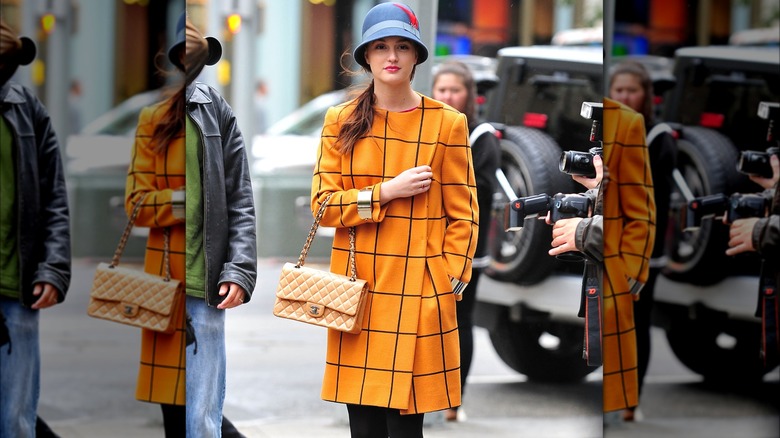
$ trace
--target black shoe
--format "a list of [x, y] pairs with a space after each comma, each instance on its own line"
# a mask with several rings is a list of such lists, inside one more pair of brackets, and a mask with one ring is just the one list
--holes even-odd
[[222, 426], [221, 424], [222, 436], [224, 438], [247, 438], [243, 434], [239, 432], [231, 422], [223, 414], [222, 419]]
[[36, 419], [36, 425], [35, 429], [37, 438], [61, 438], [57, 434], [53, 432], [44, 420], [39, 416]]

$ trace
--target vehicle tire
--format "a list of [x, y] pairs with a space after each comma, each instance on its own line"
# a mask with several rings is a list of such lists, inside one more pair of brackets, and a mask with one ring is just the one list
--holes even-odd
[[[728, 259], [724, 252], [727, 248], [728, 230], [720, 220], [707, 219], [703, 220], [699, 229], [694, 231], [684, 231], [684, 213], [687, 203], [680, 190], [675, 185], [671, 197], [668, 233], [666, 246], [670, 261], [664, 270], [664, 275], [672, 280], [700, 285], [709, 285], [717, 283], [729, 274]], [[717, 132], [708, 128], [685, 126], [680, 131], [680, 137], [677, 141], [678, 148], [677, 167], [695, 197], [722, 193], [729, 195], [737, 188], [742, 178], [736, 168], [738, 157], [738, 150], [728, 138]]]
[[[551, 239], [551, 228], [542, 220], [527, 220], [520, 231], [504, 231], [504, 209], [511, 200], [499, 186], [494, 199], [490, 235], [489, 250], [491, 264], [486, 270], [487, 275], [496, 280], [528, 285], [537, 283], [547, 277], [559, 261], [548, 255]], [[524, 127], [506, 127], [501, 142], [502, 155], [501, 168], [516, 196], [521, 197], [545, 193], [553, 195], [559, 192], [568, 193], [574, 190], [571, 178], [557, 169], [562, 150], [551, 137], [541, 131]]]
[[[505, 313], [496, 325], [496, 329], [490, 332], [490, 339], [498, 355], [509, 367], [535, 381], [542, 382], [554, 382], [558, 383], [579, 381], [596, 368], [588, 366], [582, 356], [583, 350], [583, 325], [550, 321], [513, 323]], [[558, 345], [553, 348], [545, 346], [542, 337], [545, 333], [558, 338]]]
[[[718, 383], [754, 383], [760, 381], [765, 374], [777, 365], [776, 363], [765, 366], [759, 356], [761, 333], [760, 323], [745, 321], [739, 321], [725, 318], [704, 321], [689, 319], [687, 310], [672, 317], [666, 336], [671, 349], [675, 355], [687, 368], [700, 375], [706, 380]], [[718, 344], [718, 337], [722, 334], [730, 335], [733, 345], [725, 347]]]

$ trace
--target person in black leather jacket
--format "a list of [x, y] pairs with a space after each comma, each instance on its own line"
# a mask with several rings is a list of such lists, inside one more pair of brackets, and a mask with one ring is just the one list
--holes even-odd
[[[188, 287], [187, 308], [199, 345], [187, 347], [187, 437], [216, 436], [206, 434], [221, 426], [221, 432], [233, 436], [242, 436], [222, 415], [225, 385], [224, 309], [236, 307], [249, 301], [255, 286], [257, 265], [256, 246], [256, 223], [253, 200], [253, 193], [243, 138], [230, 106], [215, 89], [203, 83], [189, 82], [186, 89], [186, 115], [199, 135], [199, 140], [193, 142], [187, 129], [187, 155], [191, 155], [193, 144], [200, 144], [202, 226], [201, 235], [205, 257], [204, 296], [195, 298], [188, 293], [193, 289]], [[221, 53], [217, 39], [201, 37], [199, 41], [210, 45], [208, 64], [215, 63], [215, 51]], [[187, 57], [191, 52], [190, 42], [192, 25], [187, 24]], [[193, 261], [187, 260], [187, 284], [192, 282], [191, 273]], [[187, 209], [188, 238], [191, 233], [190, 223], [196, 220]], [[203, 421], [207, 413], [213, 413], [212, 421]], [[198, 313], [210, 321], [198, 321]], [[211, 348], [203, 341], [213, 343]], [[189, 60], [184, 64], [191, 66]]]
[[146, 272], [160, 273], [164, 262], [160, 255], [165, 243], [165, 229], [169, 231], [171, 277], [184, 281], [186, 296], [186, 315], [182, 310], [177, 331], [170, 335], [144, 330], [142, 336], [142, 359], [136, 393], [136, 399], [161, 404], [167, 436], [204, 437], [219, 437], [223, 429], [222, 416], [226, 376], [225, 337], [225, 311], [249, 301], [256, 282], [256, 239], [253, 195], [244, 141], [231, 108], [215, 89], [195, 81], [205, 65], [214, 65], [221, 56], [221, 46], [216, 39], [206, 38], [182, 13], [177, 26], [177, 37], [167, 52], [169, 59], [184, 75], [184, 80], [167, 100], [146, 108], [141, 112], [127, 182], [125, 207], [129, 212], [137, 202], [142, 202], [135, 225], [150, 228], [145, 261]]
[[68, 203], [59, 146], [46, 109], [29, 89], [10, 80], [19, 65], [27, 65], [35, 58], [35, 45], [30, 39], [18, 36], [0, 20], [0, 99], [2, 115], [0, 119], [0, 309], [8, 329], [9, 343], [0, 347], [0, 437], [18, 437], [35, 436], [40, 375], [39, 332], [39, 311], [62, 302], [69, 287], [71, 275], [71, 260]]
[[[500, 166], [501, 152], [499, 140], [492, 125], [480, 122], [477, 118], [477, 89], [475, 80], [467, 65], [457, 61], [450, 61], [440, 66], [434, 75], [432, 89], [432, 97], [449, 105], [466, 115], [468, 123], [479, 209], [479, 222], [483, 225], [479, 228], [478, 241], [472, 265], [472, 274], [470, 282], [462, 294], [463, 298], [457, 305], [457, 315], [461, 363], [461, 395], [465, 393], [466, 381], [470, 371], [473, 354], [473, 319], [475, 311], [478, 283], [483, 269], [489, 266], [490, 260], [488, 245], [492, 207], [493, 197], [497, 185], [496, 172]], [[445, 410], [445, 420], [450, 421], [462, 421], [466, 418], [464, 411], [456, 407]]]

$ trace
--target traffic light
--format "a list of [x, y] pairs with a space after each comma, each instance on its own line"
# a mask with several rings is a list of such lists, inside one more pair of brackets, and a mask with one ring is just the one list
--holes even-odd
[[234, 13], [227, 16], [226, 21], [228, 31], [233, 35], [235, 35], [240, 32], [241, 29], [242, 19], [241, 15], [237, 13]]
[[46, 13], [41, 16], [40, 21], [40, 25], [41, 29], [46, 35], [50, 35], [54, 30], [56, 23], [56, 18], [54, 14], [50, 13]]

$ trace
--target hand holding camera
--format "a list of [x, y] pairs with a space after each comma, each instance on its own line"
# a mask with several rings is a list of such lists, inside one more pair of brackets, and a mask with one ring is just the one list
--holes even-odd
[[562, 152], [559, 162], [559, 170], [572, 176], [573, 179], [584, 186], [588, 189], [592, 189], [598, 187], [603, 177], [603, 165], [602, 130], [603, 104], [598, 102], [583, 102], [580, 114], [583, 118], [591, 119], [591, 129], [589, 137], [589, 141], [599, 145], [590, 148], [588, 152], [572, 151], [566, 151]]
[[695, 198], [689, 202], [687, 208], [684, 213], [685, 231], [691, 231], [699, 228], [703, 219], [708, 217], [721, 218], [725, 224], [732, 224], [739, 219], [764, 217], [769, 210], [769, 202], [767, 198], [758, 194], [747, 194], [735, 193], [730, 196], [718, 194]]
[[780, 142], [776, 134], [777, 127], [780, 122], [780, 103], [760, 102], [758, 110], [759, 117], [768, 120], [766, 139], [768, 143], [778, 142], [778, 146], [770, 146], [765, 151], [747, 150], [742, 152], [737, 167], [740, 172], [746, 174], [755, 182], [760, 185], [765, 189], [775, 187], [780, 176]]
[[529, 218], [546, 218], [547, 223], [554, 224], [563, 219], [578, 218], [584, 218], [589, 216], [591, 209], [591, 199], [584, 195], [559, 193], [551, 197], [546, 194], [541, 194], [518, 198], [506, 206], [504, 222], [506, 231], [517, 231], [521, 229], [525, 220]]
[[603, 177], [603, 151], [601, 147], [591, 147], [587, 153], [576, 151], [566, 151], [562, 152], [559, 163], [559, 170], [572, 176], [574, 180], [589, 189], [594, 189], [600, 184]]

